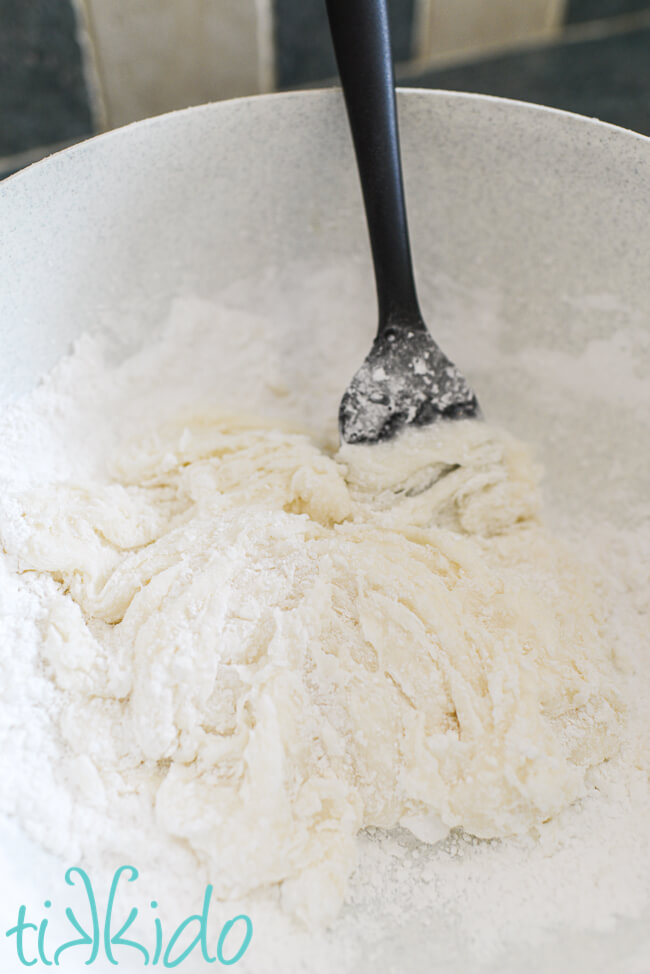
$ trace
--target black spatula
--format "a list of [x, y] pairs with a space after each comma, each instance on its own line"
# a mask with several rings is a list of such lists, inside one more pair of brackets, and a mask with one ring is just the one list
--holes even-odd
[[339, 424], [342, 441], [350, 443], [370, 443], [391, 438], [406, 426], [423, 426], [442, 419], [480, 418], [478, 401], [464, 377], [434, 342], [421, 315], [414, 282], [403, 189], [392, 62], [386, 0], [326, 0], [331, 32], [347, 107], [365, 205], [378, 295], [379, 326], [371, 351], [351, 381], [340, 403]]

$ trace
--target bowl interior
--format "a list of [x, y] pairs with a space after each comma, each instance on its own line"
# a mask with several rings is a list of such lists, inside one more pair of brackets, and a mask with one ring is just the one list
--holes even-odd
[[[331, 423], [340, 393], [372, 339], [375, 313], [371, 271], [359, 189], [341, 95], [333, 90], [243, 99], [195, 108], [132, 125], [59, 154], [8, 180], [0, 190], [0, 317], [4, 350], [0, 367], [0, 399], [30, 388], [84, 330], [108, 329], [125, 350], [147, 340], [180, 294], [214, 299], [239, 282], [236, 301], [263, 315], [284, 299], [287, 326], [253, 337], [257, 347], [241, 364], [272, 355], [277, 376], [291, 388], [315, 427]], [[650, 140], [601, 123], [544, 108], [480, 96], [413, 90], [399, 93], [399, 106], [409, 215], [421, 304], [435, 338], [470, 378], [489, 417], [536, 442], [549, 472], [549, 495], [570, 512], [584, 507], [586, 483], [592, 512], [624, 515], [640, 498], [635, 484], [648, 488], [650, 460], [635, 448], [647, 432], [650, 282], [646, 264], [650, 240]], [[249, 403], [252, 381], [227, 382], [238, 362], [226, 356], [215, 367], [215, 380]], [[328, 308], [322, 311], [323, 291], [312, 283], [328, 269], [333, 276]], [[233, 355], [238, 336], [224, 338]], [[583, 470], [576, 496], [576, 464]]]
[[[360, 194], [341, 96], [336, 90], [260, 97], [204, 106], [132, 125], [57, 155], [8, 180], [0, 189], [0, 316], [3, 350], [0, 366], [0, 401], [28, 391], [83, 331], [99, 329], [111, 334], [117, 359], [150, 341], [178, 298], [218, 301], [249, 312], [233, 326], [219, 322], [223, 355], [213, 363], [215, 402], [231, 407], [256, 408], [305, 423], [317, 433], [333, 435], [339, 395], [369, 347], [375, 324], [373, 284]], [[622, 528], [649, 522], [650, 453], [647, 449], [650, 399], [650, 274], [650, 140], [600, 123], [543, 108], [479, 96], [412, 90], [398, 95], [412, 245], [422, 306], [434, 336], [470, 380], [488, 417], [534, 443], [546, 469], [550, 516], [563, 525], [606, 520]], [[539, 970], [560, 970], [557, 957], [539, 956]], [[629, 946], [648, 925], [648, 917], [624, 939]]]

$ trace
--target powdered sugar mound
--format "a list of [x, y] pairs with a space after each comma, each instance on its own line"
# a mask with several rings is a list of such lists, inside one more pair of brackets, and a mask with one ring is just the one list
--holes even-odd
[[[588, 775], [586, 796], [527, 838], [482, 842], [455, 831], [444, 842], [426, 846], [404, 830], [369, 830], [358, 839], [359, 863], [348, 888], [346, 906], [331, 930], [307, 932], [278, 911], [276, 892], [264, 890], [229, 913], [245, 908], [254, 919], [258, 949], [237, 968], [261, 974], [266, 970], [385, 972], [429, 969], [510, 971], [563, 970], [551, 952], [561, 939], [568, 970], [580, 963], [591, 971], [638, 970], [650, 947], [631, 921], [650, 914], [649, 737], [646, 703], [650, 698], [649, 598], [650, 518], [627, 532], [606, 523], [581, 522], [574, 516], [562, 526], [593, 564], [605, 602], [611, 605], [605, 637], [625, 671], [624, 692], [629, 712], [626, 744], [620, 754]], [[272, 323], [237, 308], [220, 309], [196, 299], [178, 304], [158, 342], [121, 362], [106, 339], [83, 337], [48, 379], [26, 399], [6, 406], [0, 419], [0, 520], [12, 548], [20, 548], [26, 537], [15, 494], [46, 484], [89, 480], [109, 484], [108, 459], [132, 433], [154, 430], [178, 414], [227, 397], [227, 389], [216, 389], [212, 364], [217, 356], [231, 356], [238, 369], [231, 382], [243, 381], [251, 391], [251, 408], [263, 407], [284, 418], [293, 411], [293, 394], [275, 374], [281, 372], [271, 351], [262, 367], [242, 336], [262, 336]], [[60, 738], [61, 706], [42, 648], [45, 619], [69, 612], [56, 581], [39, 574], [16, 575], [14, 560], [0, 557], [0, 781], [0, 810], [34, 839], [60, 855], [63, 869], [77, 861], [82, 846], [97, 838], [103, 882], [124, 860], [125, 850], [140, 850], [151, 895], [197, 910], [207, 875], [186, 843], [159, 836], [150, 804], [126, 793], [119, 836], [109, 843], [102, 832], [107, 813], [105, 795], [91, 763], [82, 759]], [[620, 928], [627, 932], [623, 941], [604, 936]], [[234, 324], [215, 329], [220, 318]]]

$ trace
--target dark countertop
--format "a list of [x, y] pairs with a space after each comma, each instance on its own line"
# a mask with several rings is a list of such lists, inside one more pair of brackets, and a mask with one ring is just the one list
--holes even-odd
[[543, 45], [447, 68], [427, 71], [401, 79], [402, 85], [440, 88], [488, 94], [537, 103], [597, 118], [650, 136], [650, 24], [644, 29], [636, 29], [604, 36]]

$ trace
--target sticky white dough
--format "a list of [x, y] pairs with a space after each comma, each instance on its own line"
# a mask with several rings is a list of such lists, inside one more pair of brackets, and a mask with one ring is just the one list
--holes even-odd
[[159, 830], [187, 842], [223, 897], [279, 882], [285, 906], [307, 918], [333, 916], [340, 906], [355, 859], [355, 836], [362, 827], [406, 825], [422, 838], [434, 840], [454, 826], [486, 838], [526, 832], [585, 794], [587, 770], [617, 752], [623, 727], [615, 661], [601, 634], [600, 612], [587, 571], [540, 525], [537, 473], [526, 449], [508, 435], [477, 422], [446, 424], [404, 434], [394, 444], [343, 448], [332, 458], [305, 437], [228, 416], [198, 416], [153, 434], [114, 458], [114, 483], [51, 486], [20, 497], [24, 513], [20, 534], [3, 540], [25, 570], [49, 573], [61, 586], [44, 626], [44, 663], [67, 696], [60, 730], [83, 767], [84, 788], [99, 801], [117, 802], [134, 792], [150, 794]]

